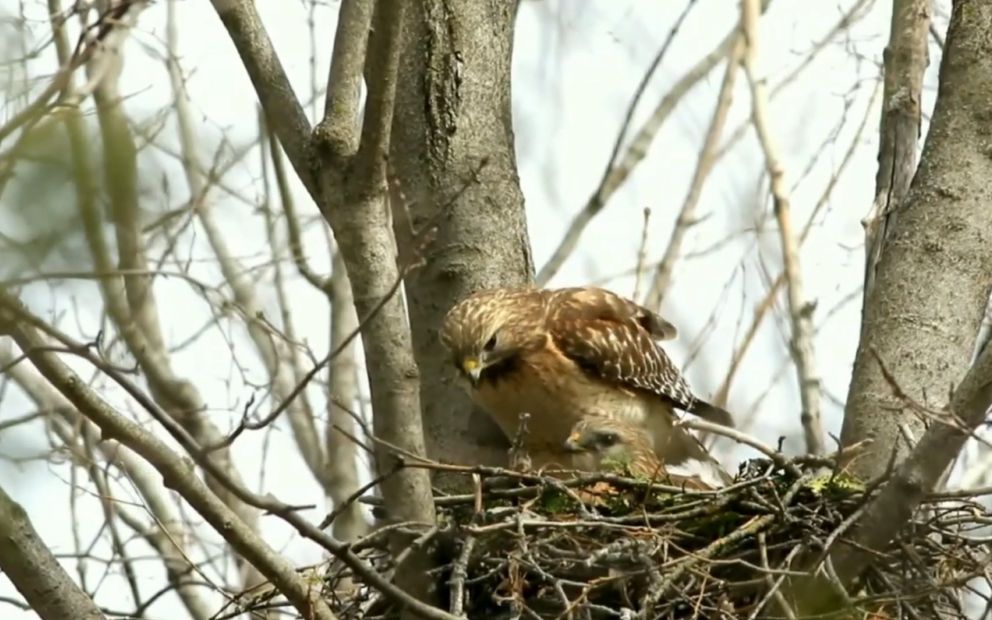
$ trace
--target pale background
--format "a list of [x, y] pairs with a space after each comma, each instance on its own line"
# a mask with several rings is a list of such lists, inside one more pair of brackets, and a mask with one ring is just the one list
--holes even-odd
[[[568, 223], [598, 184], [633, 92], [684, 3], [637, 0], [525, 0], [517, 23], [513, 86], [518, 161], [535, 261], [540, 268], [555, 248]], [[801, 254], [807, 297], [817, 303], [815, 353], [824, 388], [823, 419], [828, 432], [838, 434], [858, 333], [863, 262], [861, 221], [873, 197], [879, 104], [873, 97], [888, 31], [890, 2], [866, 2], [866, 11], [847, 32], [833, 39], [798, 78], [772, 101], [772, 127], [782, 147], [797, 228], [805, 223], [867, 112], [869, 125]], [[666, 346], [699, 392], [710, 396], [720, 383], [736, 343], [781, 265], [777, 232], [769, 208], [760, 150], [750, 130], [717, 166], [706, 185], [686, 248], [695, 255], [680, 262], [662, 312], [680, 328], [680, 339]], [[597, 283], [630, 295], [644, 219], [643, 208], [650, 208], [647, 262], [660, 258], [689, 183], [723, 72], [722, 64], [683, 100], [654, 142], [649, 155], [584, 234], [580, 246], [551, 284]], [[207, 0], [180, 0], [180, 55], [198, 124], [201, 158], [224, 161], [257, 139], [256, 96], [221, 23]], [[734, 383], [728, 406], [754, 435], [773, 446], [781, 435], [790, 454], [802, 451], [798, 392], [787, 349], [789, 326], [782, 297], [772, 319], [766, 320]], [[72, 553], [69, 468], [61, 459], [50, 460], [50, 445], [40, 422], [0, 431], [0, 483], [27, 511], [54, 552]], [[246, 399], [266, 377], [242, 329], [212, 327], [173, 357], [176, 368], [196, 380], [222, 430], [232, 428]], [[174, 117], [167, 113], [172, 96], [164, 63], [165, 0], [146, 9], [127, 44], [121, 90], [132, 122], [155, 134], [156, 144], [178, 151]], [[322, 112], [322, 90], [312, 106], [308, 97], [326, 78], [338, 3], [319, 3], [313, 13], [318, 34], [314, 65], [307, 27], [311, 4], [292, 0], [259, 0], [259, 10], [298, 94], [312, 119]], [[37, 204], [18, 202], [33, 193], [12, 186], [0, 203], [0, 229], [6, 237], [28, 238], [38, 226], [66, 231], [64, 242], [43, 257], [17, 258], [8, 247], [0, 260], [0, 277], [78, 268], [83, 246], [73, 209], [57, 186], [42, 192]], [[776, 0], [761, 22], [760, 71], [772, 87], [799, 64], [855, 2]], [[245, 480], [291, 504], [322, 503], [322, 493], [304, 467], [284, 426], [272, 433], [246, 433], [232, 449]], [[632, 125], [637, 128], [672, 82], [720, 41], [739, 18], [737, 1], [698, 0], [650, 85]], [[209, 197], [223, 219], [232, 253], [267, 279], [264, 222], [251, 208], [261, 193], [259, 156], [253, 149], [225, 178], [238, 197], [215, 190]], [[9, 116], [24, 103], [25, 88], [42, 89], [56, 65], [51, 48], [42, 48], [50, 33], [43, 3], [0, 0], [3, 24], [23, 27], [29, 50], [43, 50], [26, 65], [31, 82], [26, 84], [22, 64], [5, 61], [0, 69]], [[71, 334], [92, 338], [100, 323], [99, 293], [92, 281], [58, 281], [33, 284], [22, 293], [33, 309]], [[191, 337], [211, 319], [208, 307], [184, 280], [162, 277], [155, 282], [165, 334], [175, 345]], [[141, 154], [149, 218], [188, 199], [179, 162], [158, 147], [148, 145]], [[322, 296], [287, 269], [297, 328], [319, 357], [327, 352], [327, 311]], [[321, 561], [320, 552], [275, 519], [262, 519], [267, 538], [301, 564]], [[312, 264], [327, 272], [323, 225], [307, 195], [297, 186], [298, 207], [311, 224], [307, 233]], [[190, 275], [216, 285], [221, 279], [201, 241], [192, 233], [180, 253], [188, 257]], [[96, 500], [77, 489], [77, 513], [83, 538], [94, 536], [103, 518]], [[133, 604], [113, 569], [98, 592], [99, 604], [124, 611]], [[11, 385], [0, 396], [0, 422], [31, 411], [32, 405]], [[742, 74], [737, 87], [725, 138], [749, 115], [749, 94]], [[940, 49], [933, 45], [923, 109], [932, 109]], [[148, 595], [162, 584], [160, 563], [150, 557], [141, 576]], [[720, 442], [715, 450], [729, 468], [753, 453]], [[167, 619], [181, 609], [167, 596], [151, 607], [147, 617]], [[21, 56], [19, 39], [12, 33], [3, 35], [3, 56]], [[934, 15], [936, 31], [945, 32], [949, 1], [940, 1]], [[134, 407], [108, 385], [103, 395], [130, 411]], [[4, 604], [0, 618], [34, 618]], [[2, 575], [0, 596], [17, 596]], [[15, 21], [23, 3], [27, 23]], [[264, 285], [258, 289], [262, 299], [272, 298]], [[232, 364], [232, 347], [244, 368]]]

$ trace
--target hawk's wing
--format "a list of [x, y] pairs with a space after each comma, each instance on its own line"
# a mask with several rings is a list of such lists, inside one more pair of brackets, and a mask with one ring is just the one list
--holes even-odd
[[678, 334], [677, 328], [671, 323], [657, 314], [630, 300], [603, 289], [595, 287], [573, 287], [550, 291], [549, 305], [553, 314], [559, 317], [569, 319], [599, 319], [625, 322], [633, 326], [639, 326], [654, 340], [660, 341], [674, 339]]
[[727, 427], [733, 425], [732, 417], [725, 410], [695, 398], [689, 386], [676, 366], [654, 341], [675, 336], [676, 330], [672, 325], [654, 313], [631, 301], [602, 289], [590, 287], [558, 290], [550, 300], [547, 326], [552, 340], [565, 356], [593, 375], [622, 386], [650, 392], [666, 400], [678, 408]]
[[675, 328], [668, 322], [640, 306], [608, 291], [596, 288], [574, 288], [557, 290], [550, 302], [547, 326], [552, 340], [565, 356], [573, 360], [588, 372], [603, 379], [627, 387], [648, 391], [668, 400], [681, 410], [688, 410], [693, 405], [694, 398], [689, 387], [671, 360], [654, 341], [661, 334], [676, 334]]

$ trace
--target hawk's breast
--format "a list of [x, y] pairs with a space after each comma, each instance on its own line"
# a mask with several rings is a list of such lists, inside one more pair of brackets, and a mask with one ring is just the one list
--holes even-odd
[[548, 349], [525, 355], [505, 371], [488, 380], [482, 381], [473, 391], [473, 399], [492, 416], [509, 439], [515, 437], [521, 411], [530, 414], [526, 444], [532, 447], [560, 448], [574, 424], [585, 415], [602, 415], [642, 426], [658, 403], [652, 395], [611, 384], [588, 374], [571, 361]]

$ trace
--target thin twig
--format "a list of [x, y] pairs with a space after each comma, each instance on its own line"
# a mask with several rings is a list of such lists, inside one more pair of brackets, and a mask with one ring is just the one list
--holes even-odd
[[772, 461], [796, 475], [801, 473], [794, 463], [785, 458], [780, 451], [776, 450], [757, 439], [735, 429], [693, 418], [683, 418], [678, 421], [677, 425], [696, 430], [720, 435], [733, 440], [738, 443], [752, 447], [769, 457]]
[[651, 210], [648, 206], [643, 209], [643, 224], [642, 233], [637, 255], [637, 260], [635, 270], [635, 280], [631, 299], [640, 299], [640, 291], [644, 270], [647, 251]]

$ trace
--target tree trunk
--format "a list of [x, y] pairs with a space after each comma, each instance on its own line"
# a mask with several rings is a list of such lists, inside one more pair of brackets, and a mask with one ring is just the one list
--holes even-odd
[[[871, 450], [853, 462], [853, 472], [868, 478], [885, 470], [894, 449], [901, 460], [909, 451], [898, 426], [903, 423], [919, 439], [923, 423], [909, 399], [937, 411], [947, 404], [951, 388], [959, 383], [968, 368], [992, 283], [992, 216], [989, 187], [992, 183], [992, 159], [989, 155], [992, 81], [992, 3], [970, 0], [955, 0], [940, 75], [940, 86], [931, 125], [916, 174], [906, 200], [895, 206], [894, 219], [890, 216], [874, 283], [865, 304], [862, 330], [842, 433], [845, 446], [873, 434], [880, 449]], [[883, 376], [882, 364], [893, 379]]]
[[436, 227], [434, 240], [422, 250], [426, 263], [405, 280], [416, 356], [421, 373], [421, 398], [428, 455], [434, 458], [461, 463], [505, 463], [508, 442], [489, 417], [475, 409], [454, 379], [450, 360], [437, 338], [438, 327], [445, 313], [458, 300], [476, 290], [496, 286], [525, 284], [534, 277], [523, 203], [516, 167], [511, 113], [510, 78], [515, 2], [504, 0], [482, 3], [429, 0], [412, 5], [407, 13], [390, 162], [409, 209], [409, 225], [416, 234]]

